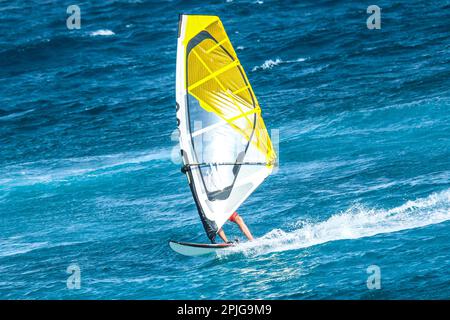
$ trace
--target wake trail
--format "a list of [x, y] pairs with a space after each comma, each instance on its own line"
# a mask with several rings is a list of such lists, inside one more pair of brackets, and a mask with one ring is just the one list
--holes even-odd
[[362, 205], [355, 205], [344, 212], [332, 216], [327, 220], [316, 223], [305, 223], [298, 229], [288, 232], [278, 229], [273, 230], [252, 242], [246, 242], [217, 255], [224, 256], [231, 254], [241, 253], [247, 256], [252, 256], [274, 252], [301, 249], [333, 241], [364, 238], [380, 234], [389, 233], [441, 223], [450, 220], [450, 188], [424, 198], [408, 201], [402, 205], [388, 210], [366, 208]]

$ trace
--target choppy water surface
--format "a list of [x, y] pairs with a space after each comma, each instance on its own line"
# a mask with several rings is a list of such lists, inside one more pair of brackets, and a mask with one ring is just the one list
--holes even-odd
[[[382, 11], [382, 30], [367, 30], [367, 3], [326, 1], [290, 2], [222, 0], [206, 5], [196, 1], [123, 1], [81, 2], [81, 30], [66, 29], [66, 5], [53, 1], [2, 1], [0, 10], [0, 297], [10, 299], [124, 298], [129, 299], [184, 298], [353, 299], [450, 298], [450, 28], [450, 3], [446, 1], [378, 1]], [[179, 12], [220, 15], [259, 99], [268, 128], [280, 130], [280, 168], [248, 200], [240, 210], [258, 240], [215, 256], [191, 259], [173, 253], [166, 244], [169, 239], [206, 242], [186, 180], [170, 157], [176, 142], [172, 141], [176, 126], [174, 88], [177, 23]], [[81, 268], [81, 289], [72, 291], [66, 287], [67, 267], [73, 263]], [[373, 264], [381, 268], [381, 290], [367, 290], [367, 268]], [[224, 226], [230, 237], [240, 236], [236, 226]]]

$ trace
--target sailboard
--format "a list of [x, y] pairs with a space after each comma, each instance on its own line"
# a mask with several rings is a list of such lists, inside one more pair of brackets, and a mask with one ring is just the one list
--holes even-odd
[[187, 256], [197, 256], [215, 253], [219, 250], [221, 250], [235, 246], [232, 244], [227, 243], [213, 244], [202, 244], [196, 243], [182, 242], [170, 240], [169, 245], [174, 251], [180, 254]]
[[179, 143], [183, 164], [182, 171], [186, 176], [203, 226], [210, 241], [214, 243], [217, 232], [227, 220], [273, 170], [277, 158], [261, 114], [261, 109], [244, 69], [239, 60], [221, 21], [217, 16], [181, 14], [179, 18], [177, 50], [176, 77], [176, 114], [179, 133]]

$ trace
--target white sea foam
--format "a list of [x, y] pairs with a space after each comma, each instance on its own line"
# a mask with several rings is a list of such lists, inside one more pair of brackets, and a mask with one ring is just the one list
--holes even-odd
[[273, 59], [267, 60], [260, 66], [256, 66], [251, 70], [254, 71], [255, 71], [259, 69], [264, 69], [262, 70], [270, 69], [277, 65], [281, 63], [282, 61], [282, 60], [278, 58], [275, 60], [271, 60]]
[[43, 248], [49, 245], [47, 242], [40, 242], [28, 243], [19, 241], [13, 238], [11, 239], [0, 240], [0, 258], [3, 257], [11, 256], [28, 253], [34, 250]]
[[28, 242], [21, 236], [14, 236], [4, 239], [0, 239], [0, 258], [18, 255], [25, 254], [36, 250], [53, 248], [77, 245], [83, 242], [62, 242], [50, 243], [46, 241], [36, 242]]
[[108, 29], [99, 29], [101, 30], [97, 30], [90, 33], [91, 36], [111, 36], [116, 34], [112, 31]]
[[300, 58], [293, 60], [287, 60], [285, 61], [279, 58], [277, 58], [274, 60], [270, 59], [265, 61], [262, 65], [253, 67], [252, 72], [262, 69], [263, 70], [272, 69], [273, 67], [278, 65], [281, 64], [293, 63], [302, 62], [306, 60], [306, 58]]
[[300, 221], [298, 230], [287, 232], [277, 228], [252, 242], [247, 242], [219, 254], [219, 256], [225, 256], [230, 254], [241, 253], [250, 256], [283, 251], [301, 249], [333, 241], [363, 238], [381, 234], [428, 226], [450, 220], [450, 189], [441, 192], [432, 194], [427, 197], [409, 201], [400, 206], [391, 209], [385, 210], [367, 208], [361, 205], [356, 205], [341, 213], [333, 215], [327, 220], [321, 222], [313, 223]]

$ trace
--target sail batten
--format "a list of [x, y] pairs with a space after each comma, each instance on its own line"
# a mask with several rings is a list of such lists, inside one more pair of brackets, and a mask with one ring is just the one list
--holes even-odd
[[187, 176], [200, 217], [208, 237], [213, 241], [217, 232], [231, 215], [272, 171], [276, 158], [268, 133], [261, 115], [261, 109], [249, 81], [219, 18], [215, 16], [180, 15], [177, 55], [176, 92], [177, 106], [177, 117], [179, 121], [180, 141], [184, 165], [183, 170]]
[[[196, 88], [206, 82], [212, 79], [216, 79], [217, 81], [216, 77], [225, 72], [229, 70], [234, 67], [239, 65], [239, 61], [235, 61], [218, 70], [210, 74], [206, 77], [193, 84], [189, 86], [188, 90], [190, 91]], [[202, 62], [204, 62], [200, 59], [199, 57], [199, 61]], [[209, 71], [210, 71], [208, 67], [207, 69]]]

